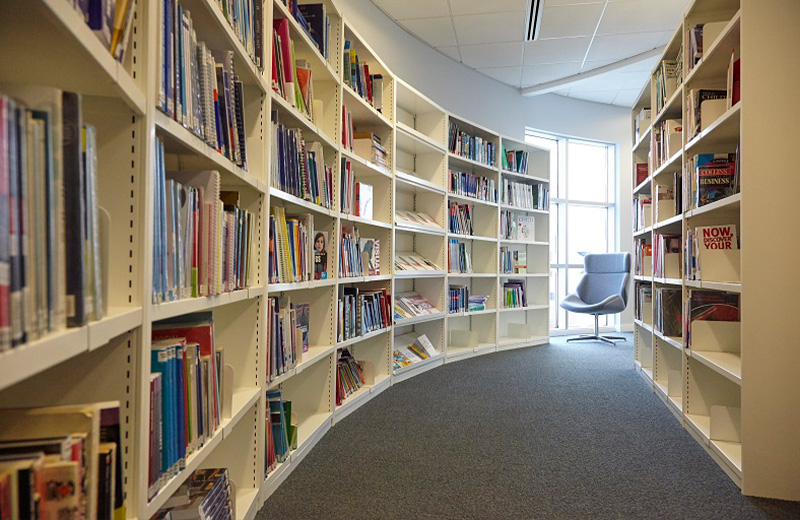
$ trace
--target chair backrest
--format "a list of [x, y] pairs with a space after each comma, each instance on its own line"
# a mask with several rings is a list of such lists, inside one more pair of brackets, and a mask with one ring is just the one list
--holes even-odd
[[630, 253], [610, 253], [606, 254], [587, 254], [584, 258], [585, 275], [581, 280], [577, 288], [577, 294], [583, 301], [590, 304], [600, 302], [613, 295], [620, 295], [627, 306], [627, 289], [631, 260]]

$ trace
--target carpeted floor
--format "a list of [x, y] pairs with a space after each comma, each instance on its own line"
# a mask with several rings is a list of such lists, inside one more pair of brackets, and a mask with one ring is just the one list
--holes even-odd
[[266, 503], [257, 519], [647, 519], [723, 519], [800, 518], [800, 504], [748, 499], [681, 426], [633, 369], [631, 343], [614, 346], [595, 343], [568, 344], [558, 339], [549, 345], [483, 356], [443, 366], [389, 388], [331, 429]]

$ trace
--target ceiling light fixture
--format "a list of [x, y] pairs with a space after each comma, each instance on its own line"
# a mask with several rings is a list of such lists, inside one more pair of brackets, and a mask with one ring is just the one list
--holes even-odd
[[541, 27], [542, 17], [542, 11], [544, 3], [544, 0], [530, 0], [527, 2], [526, 19], [526, 41], [532, 41], [538, 39]]

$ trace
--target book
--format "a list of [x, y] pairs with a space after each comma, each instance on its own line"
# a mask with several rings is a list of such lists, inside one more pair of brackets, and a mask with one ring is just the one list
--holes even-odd
[[654, 302], [654, 328], [665, 336], [681, 338], [683, 321], [682, 312], [682, 291], [680, 288], [668, 287], [658, 287], [655, 289]]
[[327, 231], [316, 231], [314, 239], [314, 280], [327, 279], [328, 263], [327, 245], [328, 243], [328, 235]]
[[462, 172], [450, 170], [448, 172], [449, 185], [448, 188], [450, 193], [479, 200], [496, 203], [497, 201], [497, 188], [494, 180], [467, 172]]
[[450, 273], [472, 273], [472, 261], [470, 249], [467, 243], [456, 239], [448, 239], [448, 269]]
[[523, 280], [515, 279], [510, 279], [502, 283], [502, 288], [503, 308], [522, 308], [527, 307], [527, 302], [525, 282]]
[[293, 304], [296, 314], [297, 329], [300, 333], [302, 337], [302, 352], [307, 352], [309, 348], [309, 331], [310, 309], [310, 305], [307, 303], [297, 303]]
[[426, 298], [415, 292], [408, 292], [406, 293], [400, 293], [395, 296], [394, 310], [395, 322], [400, 323], [405, 319], [426, 315], [437, 314], [441, 311], [432, 303]]
[[544, 184], [531, 184], [503, 179], [501, 183], [500, 201], [504, 204], [522, 209], [549, 210], [549, 187]]
[[355, 215], [358, 216], [369, 219], [373, 219], [373, 186], [362, 182], [355, 182]]
[[520, 214], [507, 210], [502, 210], [500, 217], [500, 235], [501, 239], [512, 240], [518, 240], [528, 242], [535, 242], [535, 216]]
[[346, 348], [339, 351], [337, 359], [336, 374], [336, 390], [335, 401], [337, 406], [341, 405], [346, 399], [360, 389], [365, 384], [365, 380], [362, 368], [360, 363], [356, 361], [349, 349]]
[[362, 253], [363, 258], [362, 261], [366, 268], [368, 276], [376, 276], [380, 274], [380, 240], [372, 238], [361, 238], [359, 242], [359, 248]]
[[312, 263], [315, 255], [311, 237], [314, 227], [314, 215], [310, 213], [295, 215], [287, 215], [284, 207], [272, 206], [269, 224], [269, 239], [268, 272], [270, 283], [296, 283], [315, 279], [315, 267]]
[[468, 204], [460, 204], [457, 202], [450, 202], [449, 207], [448, 229], [450, 233], [473, 236], [472, 210]]
[[473, 135], [460, 127], [455, 121], [451, 121], [449, 126], [448, 149], [453, 154], [488, 165], [493, 167], [497, 165], [497, 144], [489, 140], [477, 135]]
[[716, 291], [691, 289], [689, 293], [684, 333], [687, 346], [691, 347], [691, 324], [695, 321], [717, 321], [738, 322], [740, 318], [740, 298], [738, 294]]
[[643, 163], [636, 163], [635, 166], [635, 186], [639, 186], [646, 180], [649, 175], [649, 168], [647, 162]]
[[438, 271], [442, 270], [440, 266], [422, 255], [415, 252], [395, 252], [395, 271]]

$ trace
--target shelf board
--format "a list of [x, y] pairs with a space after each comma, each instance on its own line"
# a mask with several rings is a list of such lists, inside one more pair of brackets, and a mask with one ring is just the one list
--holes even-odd
[[535, 176], [527, 174], [519, 173], [507, 170], [501, 169], [501, 173], [505, 176], [511, 177], [515, 180], [530, 181], [534, 183], [541, 184], [549, 184], [550, 180], [546, 178], [542, 177]]
[[[318, 47], [291, 14], [286, 6], [280, 0], [273, 0], [273, 20], [283, 18], [289, 20], [290, 36], [295, 45], [294, 51], [296, 59], [301, 58], [306, 58], [311, 69], [313, 81], [327, 81], [339, 83], [340, 79], [338, 74], [320, 52]], [[297, 46], [297, 42], [301, 42], [301, 45]], [[329, 53], [333, 49], [329, 47]]]
[[682, 119], [682, 112], [683, 90], [679, 84], [674, 93], [666, 101], [662, 109], [652, 120], [653, 126], [662, 121], [672, 119]]
[[[306, 142], [310, 142], [317, 141], [331, 149], [338, 150], [340, 146], [332, 139], [319, 127], [282, 97], [276, 92], [270, 89], [270, 94], [272, 102], [271, 106], [273, 110], [278, 110], [279, 114], [279, 123], [285, 126], [295, 126], [300, 127], [303, 132], [303, 136]], [[280, 115], [286, 116], [290, 121], [282, 120]]]
[[236, 520], [254, 520], [258, 509], [259, 488], [241, 488], [236, 490], [235, 502]]
[[741, 293], [741, 283], [737, 282], [719, 282], [696, 280], [686, 280], [685, 283], [689, 287], [700, 289], [705, 289], [723, 291], [735, 293]]
[[642, 132], [638, 140], [634, 144], [632, 148], [632, 154], [639, 154], [640, 150], [646, 146], [648, 150], [650, 146], [650, 134], [652, 130], [652, 123]]
[[413, 155], [417, 155], [429, 153], [441, 154], [442, 155], [447, 153], [443, 144], [437, 142], [433, 139], [413, 128], [399, 121], [396, 123], [397, 135], [397, 147]]
[[687, 218], [693, 218], [713, 212], [726, 213], [737, 213], [740, 211], [741, 199], [741, 192], [733, 195], [703, 206], [690, 210], [685, 213]]
[[549, 305], [530, 305], [525, 307], [505, 308], [500, 308], [499, 311], [502, 312], [527, 311], [536, 310], [549, 310]]
[[391, 280], [392, 276], [390, 275], [369, 275], [367, 276], [345, 277], [339, 277], [338, 280], [340, 284], [364, 283], [378, 281], [386, 281]]
[[227, 438], [232, 432], [234, 428], [244, 415], [258, 402], [261, 392], [260, 387], [250, 387], [246, 388], [235, 389], [233, 392], [231, 412], [231, 417], [221, 419], [220, 429], [223, 431], [223, 438]]
[[445, 317], [445, 313], [441, 311], [431, 314], [424, 315], [412, 317], [413, 318], [394, 319], [394, 323], [395, 327], [400, 327], [422, 323], [441, 319]]
[[459, 167], [476, 169], [482, 172], [496, 174], [498, 171], [498, 167], [490, 165], [458, 155], [452, 152], [448, 151], [447, 155], [450, 168], [448, 169], [456, 169]]
[[642, 366], [641, 371], [642, 369], [642, 372], [650, 383], [653, 384], [654, 380], [653, 373], [653, 369], [652, 367], [648, 367]]
[[730, 52], [739, 44], [741, 21], [741, 10], [739, 10], [720, 33], [715, 41], [710, 43], [708, 47], [704, 48], [702, 60], [696, 63], [685, 79], [687, 86], [697, 84], [701, 87], [711, 81], [718, 80], [726, 77], [730, 61]]
[[113, 338], [138, 327], [143, 323], [142, 307], [127, 308], [112, 307], [104, 318], [81, 327], [69, 328], [47, 335], [40, 339], [15, 347], [0, 354], [0, 389], [6, 388], [66, 361], [81, 354], [103, 347]]
[[395, 279], [417, 278], [436, 278], [443, 277], [447, 274], [445, 270], [411, 270], [407, 271], [401, 270], [396, 270], [394, 275]]
[[532, 209], [522, 208], [507, 204], [500, 204], [501, 209], [513, 211], [517, 211], [547, 215], [549, 216], [549, 210], [536, 209]]
[[691, 350], [690, 356], [733, 382], [741, 385], [741, 355], [730, 352], [718, 352]]
[[510, 337], [501, 337], [497, 345], [497, 350], [509, 350], [544, 344], [549, 342], [549, 337], [545, 336], [539, 336], [537, 337], [526, 338]]
[[336, 406], [334, 413], [334, 421], [340, 420], [353, 411], [369, 399], [371, 392], [372, 385], [367, 385], [365, 384], [352, 394], [346, 397], [340, 405]]
[[454, 347], [448, 346], [446, 352], [446, 357], [447, 361], [459, 359], [463, 359], [474, 355], [476, 347]]
[[545, 278], [549, 279], [549, 273], [501, 273], [498, 275], [502, 278]]
[[395, 170], [396, 188], [397, 190], [402, 192], [423, 193], [433, 193], [441, 195], [445, 195], [447, 193], [445, 188], [420, 178], [411, 173]]
[[152, 305], [151, 320], [156, 321], [196, 312], [207, 311], [217, 307], [246, 300], [250, 298], [249, 289], [242, 289], [235, 291], [207, 297], [190, 298], [154, 304]]
[[[636, 195], [640, 193], [651, 193], [651, 186], [650, 184], [652, 180], [652, 176], [648, 176], [644, 181], [633, 189], [633, 194]], [[647, 192], [644, 188], [648, 188]]]
[[653, 226], [649, 226], [639, 231], [634, 231], [633, 235], [635, 239], [636, 238], [643, 236], [649, 233], [653, 230]]
[[454, 233], [449, 233], [446, 235], [450, 238], [465, 240], [481, 241], [488, 242], [497, 242], [497, 239], [489, 237], [485, 237], [473, 235], [466, 235]]
[[297, 426], [298, 447], [292, 454], [292, 462], [297, 463], [304, 458], [307, 454], [331, 428], [333, 414], [329, 410], [315, 413], [305, 416], [300, 411]]
[[[283, 191], [276, 187], [270, 186], [269, 189], [270, 198], [274, 198], [283, 201], [288, 204], [285, 205], [289, 211], [310, 211], [328, 216], [334, 218], [338, 217], [338, 212], [333, 209], [326, 208]], [[270, 205], [275, 205], [271, 200]]]
[[337, 349], [341, 349], [358, 343], [378, 336], [388, 332], [391, 330], [391, 327], [387, 327], [359, 336], [341, 342], [337, 342], [336, 347]]
[[475, 311], [466, 311], [454, 313], [447, 313], [448, 318], [467, 317], [472, 316], [494, 314], [497, 312], [497, 309], [492, 308], [488, 309]]
[[376, 220], [344, 213], [340, 213], [340, 219], [344, 221], [360, 224], [377, 228], [388, 229], [392, 229], [392, 224]]
[[334, 278], [328, 278], [328, 279], [304, 281], [305, 282], [283, 283], [268, 284], [268, 293], [315, 289], [336, 285], [338, 279]]
[[395, 231], [411, 233], [416, 233], [439, 236], [445, 236], [446, 232], [444, 228], [434, 228], [430, 226], [415, 225], [407, 222], [395, 222]]
[[259, 501], [265, 500], [269, 497], [294, 469], [294, 467], [291, 463], [291, 453], [288, 458], [282, 463], [278, 463], [275, 468], [272, 469], [264, 480], [261, 487], [261, 496]]
[[354, 152], [342, 146], [340, 150], [344, 157], [351, 161], [354, 172], [361, 177], [370, 177], [377, 176], [392, 179], [392, 172], [387, 168], [367, 160], [361, 157]]
[[652, 281], [659, 284], [666, 285], [672, 285], [681, 286], [683, 281], [679, 278], [673, 278], [653, 277]]
[[668, 344], [680, 350], [683, 350], [683, 339], [679, 337], [673, 337], [667, 336], [663, 334], [658, 330], [654, 329], [654, 333], [659, 339]]
[[654, 280], [653, 279], [652, 275], [634, 275], [633, 277], [635, 281], [651, 282]]
[[351, 111], [353, 122], [355, 126], [363, 125], [372, 126], [384, 126], [389, 128], [393, 127], [392, 122], [383, 114], [379, 112], [364, 99], [357, 94], [350, 86], [343, 82], [342, 85], [344, 95], [343, 104]]
[[301, 361], [294, 367], [288, 370], [284, 373], [278, 376], [268, 383], [268, 389], [274, 389], [284, 382], [301, 373], [306, 369], [323, 359], [334, 351], [336, 347], [335, 346], [310, 346], [307, 352], [302, 353]]
[[701, 436], [706, 444], [709, 442], [710, 434], [710, 416], [697, 414], [685, 413], [685, 417], [687, 421]]
[[715, 440], [710, 440], [710, 446], [713, 451], [717, 453], [736, 474], [741, 478], [742, 458], [742, 448], [741, 443]]
[[648, 331], [651, 333], [653, 332], [653, 328], [652, 324], [645, 323], [644, 321], [636, 319], [634, 319], [634, 323], [638, 326], [639, 326]]
[[444, 360], [444, 354], [439, 353], [441, 354], [422, 360], [415, 362], [410, 365], [397, 369], [393, 371], [394, 376], [397, 376], [411, 372], [415, 372], [420, 369], [429, 365], [437, 363], [441, 365]]
[[494, 278], [498, 277], [498, 273], [469, 273], [449, 272], [448, 275], [451, 278]]
[[147, 503], [144, 513], [144, 517], [151, 518], [177, 490], [181, 485], [202, 463], [219, 444], [223, 437], [223, 432], [222, 428], [218, 428], [210, 439], [200, 448], [187, 457], [185, 468], [164, 483], [152, 500]]
[[680, 172], [682, 168], [682, 155], [683, 151], [681, 148], [656, 169], [651, 176], [654, 183], [657, 177], [664, 173], [669, 173]]
[[183, 155], [190, 154], [203, 158], [208, 164], [209, 169], [219, 170], [221, 184], [230, 185], [247, 186], [262, 193], [266, 193], [266, 184], [222, 155], [188, 129], [159, 110], [154, 110], [157, 133], [163, 140], [166, 153], [175, 153]]
[[532, 246], [548, 246], [550, 242], [542, 241], [533, 241], [519, 240], [500, 238], [500, 243], [503, 244], [521, 245]]
[[741, 109], [742, 101], [729, 109], [713, 123], [686, 144], [685, 149], [688, 155], [707, 152], [724, 145], [729, 145], [732, 152], [735, 145], [739, 142], [740, 136], [740, 129]]
[[467, 203], [479, 204], [492, 207], [497, 207], [499, 203], [478, 199], [463, 195], [448, 192], [447, 194], [449, 199], [453, 199]]
[[64, 0], [7, 0], [0, 3], [0, 60], [3, 64], [0, 80], [4, 82], [50, 85], [63, 89], [89, 95], [116, 98], [138, 115], [145, 115], [147, 108], [147, 100], [144, 92], [124, 67], [111, 56], [110, 52], [89, 27], [72, 3]]

